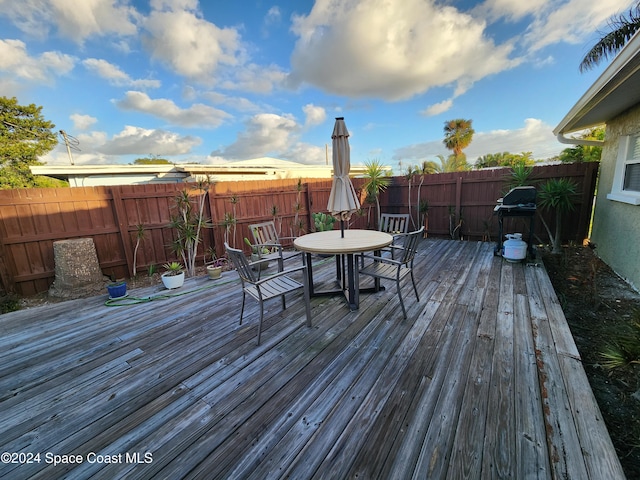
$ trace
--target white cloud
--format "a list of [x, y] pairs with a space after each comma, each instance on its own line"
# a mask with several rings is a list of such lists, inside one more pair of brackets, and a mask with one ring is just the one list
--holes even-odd
[[[92, 164], [109, 164], [120, 163], [123, 156], [146, 156], [151, 154], [166, 157], [187, 155], [203, 141], [199, 138], [192, 136], [183, 136], [176, 133], [160, 129], [147, 129], [131, 126], [125, 126], [122, 131], [109, 139], [107, 134], [102, 131], [94, 131], [77, 135], [78, 147], [72, 151], [73, 160], [75, 165]], [[65, 146], [61, 143], [51, 152], [41, 158], [42, 161], [50, 165], [69, 165], [70, 161]]]
[[306, 118], [305, 122], [305, 126], [313, 126], [321, 124], [326, 120], [326, 110], [322, 107], [317, 106], [312, 104], [307, 104], [303, 106], [303, 111]]
[[485, 33], [485, 23], [449, 6], [436, 5], [434, 1], [414, 0], [391, 2], [384, 0], [357, 0], [338, 2], [327, 0], [317, 0], [308, 16], [294, 16], [292, 30], [298, 37], [291, 59], [292, 71], [290, 79], [292, 85], [307, 83], [332, 93], [353, 97], [374, 97], [392, 101], [410, 98], [435, 86], [460, 85], [459, 94], [479, 79], [516, 66], [521, 60], [510, 58], [513, 48], [509, 42], [498, 46]]
[[[565, 146], [561, 145], [552, 133], [553, 127], [538, 119], [529, 118], [525, 119], [523, 128], [512, 130], [495, 130], [487, 132], [476, 132], [470, 145], [464, 152], [470, 162], [474, 162], [478, 157], [491, 153], [509, 152], [513, 153], [532, 152], [534, 159], [546, 159], [557, 155]], [[393, 156], [395, 160], [411, 163], [416, 163], [426, 160], [434, 160], [436, 156], [440, 154], [446, 156], [451, 153], [443, 147], [442, 139], [403, 147], [396, 150]]]
[[88, 70], [109, 81], [110, 84], [117, 86], [126, 86], [138, 88], [159, 88], [161, 84], [160, 80], [144, 79], [133, 79], [118, 67], [102, 59], [89, 58], [82, 61], [83, 64]]
[[[327, 159], [325, 147], [321, 146], [313, 145], [302, 142], [297, 142], [289, 148], [289, 150], [283, 154], [283, 158], [289, 160], [305, 164], [314, 165], [323, 165], [327, 164]], [[329, 165], [332, 160], [329, 157]]]
[[200, 144], [202, 139], [191, 136], [181, 136], [177, 133], [159, 129], [145, 129], [138, 127], [130, 126], [126, 126], [123, 130], [101, 146], [97, 150], [101, 153], [108, 155], [147, 155], [151, 154], [165, 156], [182, 155], [190, 152], [192, 148]]
[[158, 10], [172, 11], [177, 10], [193, 10], [197, 9], [198, 5], [198, 0], [151, 0], [150, 5], [153, 9]]
[[275, 152], [280, 153], [285, 151], [293, 145], [301, 128], [291, 115], [280, 115], [264, 113], [254, 116], [246, 122], [245, 130], [238, 133], [236, 141], [221, 150], [213, 151], [211, 156], [220, 156], [230, 159], [248, 159], [268, 156]]
[[565, 146], [559, 143], [553, 133], [553, 127], [539, 119], [527, 118], [524, 122], [523, 128], [512, 130], [495, 130], [487, 132], [477, 132], [474, 136], [472, 143], [466, 150], [467, 156], [470, 160], [474, 160], [478, 157], [490, 153], [498, 153], [506, 151], [513, 153], [532, 152], [535, 159], [545, 159], [558, 154]]
[[546, 9], [538, 14], [528, 28], [524, 38], [524, 43], [530, 51], [535, 52], [549, 45], [560, 43], [579, 44], [583, 42], [604, 25], [612, 15], [625, 9], [632, 3], [627, 0], [602, 0], [595, 2], [586, 2], [582, 0], [570, 0], [561, 4], [557, 2], [549, 2]]
[[231, 90], [238, 90], [261, 94], [265, 94], [269, 93], [276, 87], [284, 84], [287, 78], [287, 74], [279, 67], [274, 65], [266, 66], [260, 66], [255, 64], [241, 65], [236, 68], [225, 70], [224, 76], [226, 79], [220, 81], [220, 87]]
[[0, 75], [6, 73], [24, 80], [43, 83], [53, 83], [53, 77], [67, 74], [73, 69], [75, 62], [75, 58], [69, 55], [63, 54], [59, 52], [51, 51], [45, 52], [34, 58], [28, 54], [25, 43], [19, 40], [0, 40]]
[[[108, 156], [96, 152], [96, 148], [104, 144], [107, 140], [107, 133], [99, 131], [93, 131], [86, 133], [82, 133], [75, 136], [77, 144], [72, 150], [72, 157], [74, 165], [93, 164], [103, 164], [114, 163]], [[59, 142], [55, 149], [39, 159], [49, 165], [70, 165], [71, 161], [65, 146], [64, 142]]]
[[443, 113], [447, 111], [452, 107], [453, 103], [453, 99], [448, 99], [432, 105], [420, 112], [422, 114], [428, 116], [434, 116]]
[[282, 16], [281, 9], [277, 6], [272, 6], [268, 11], [264, 18], [263, 22], [265, 27], [268, 27], [273, 25], [277, 25], [281, 22]]
[[193, 104], [189, 108], [185, 109], [178, 107], [172, 100], [166, 99], [152, 99], [146, 94], [142, 92], [132, 91], [128, 91], [125, 95], [124, 99], [116, 102], [117, 106], [122, 109], [136, 111], [148, 114], [162, 119], [174, 125], [208, 128], [218, 127], [230, 115], [223, 111], [203, 104]]
[[143, 23], [147, 33], [143, 37], [143, 42], [152, 56], [179, 74], [203, 83], [213, 83], [215, 73], [219, 65], [238, 65], [243, 54], [239, 33], [234, 28], [220, 28], [200, 17], [195, 10], [196, 2], [189, 1], [173, 2], [152, 2], [155, 8]]
[[[301, 127], [292, 115], [257, 114], [246, 122], [244, 131], [238, 134], [235, 142], [221, 149], [213, 151], [207, 159], [211, 162], [240, 160], [271, 156], [306, 164], [325, 164], [325, 148], [300, 141]], [[312, 111], [316, 118], [321, 112], [315, 107], [308, 105], [307, 111]]]
[[89, 128], [97, 122], [96, 118], [89, 115], [73, 114], [69, 116], [74, 125], [74, 130], [85, 130]]
[[240, 112], [248, 112], [255, 113], [261, 110], [261, 107], [248, 99], [244, 97], [226, 95], [218, 92], [207, 92], [201, 95], [214, 105], [221, 105]]
[[122, 36], [134, 35], [136, 31], [135, 21], [139, 16], [134, 8], [124, 1], [104, 0], [5, 0], [0, 2], [0, 10], [1, 14], [11, 19], [12, 23], [26, 33], [37, 38], [46, 38], [52, 29], [56, 30], [59, 35], [81, 44], [89, 37], [114, 34]]
[[474, 16], [485, 16], [491, 21], [495, 21], [499, 19], [504, 18], [509, 21], [517, 21], [527, 16], [542, 11], [544, 7], [550, 3], [548, 0], [486, 0], [471, 11]]

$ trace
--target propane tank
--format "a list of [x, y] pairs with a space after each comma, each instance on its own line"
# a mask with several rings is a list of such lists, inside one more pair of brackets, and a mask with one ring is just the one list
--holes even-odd
[[513, 262], [518, 262], [526, 258], [527, 247], [527, 243], [522, 240], [522, 233], [515, 233], [513, 234], [507, 234], [506, 236], [507, 240], [503, 243], [503, 252], [502, 256], [507, 260]]

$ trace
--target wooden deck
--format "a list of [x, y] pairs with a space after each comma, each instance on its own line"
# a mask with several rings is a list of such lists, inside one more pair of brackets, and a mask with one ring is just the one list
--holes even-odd
[[[301, 295], [291, 297], [283, 314], [278, 300], [268, 305], [261, 346], [256, 346], [257, 307], [251, 299], [243, 326], [238, 325], [240, 294], [234, 271], [225, 274], [221, 281], [189, 280], [178, 296], [126, 306], [104, 306], [105, 296], [61, 303], [0, 316], [0, 452], [23, 452], [13, 459], [32, 463], [0, 463], [0, 478], [236, 478], [418, 479], [461, 478], [619, 479], [624, 477], [556, 297], [543, 267], [509, 263], [493, 255], [493, 244], [426, 239], [421, 244], [415, 267], [421, 299], [417, 303], [409, 284], [405, 286], [408, 320], [403, 320], [395, 288], [361, 296], [360, 311], [351, 312], [341, 297], [312, 298], [313, 328], [306, 327]], [[331, 259], [314, 267], [315, 278], [329, 278], [335, 271]], [[141, 298], [162, 293], [155, 288], [129, 293]]]

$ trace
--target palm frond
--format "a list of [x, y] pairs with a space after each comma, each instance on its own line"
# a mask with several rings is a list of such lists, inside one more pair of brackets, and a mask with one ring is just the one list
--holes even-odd
[[626, 13], [612, 18], [609, 22], [610, 32], [606, 33], [601, 33], [602, 37], [584, 57], [579, 66], [580, 73], [592, 68], [597, 65], [602, 61], [607, 59], [611, 56], [615, 56], [633, 36], [640, 28], [640, 3]]

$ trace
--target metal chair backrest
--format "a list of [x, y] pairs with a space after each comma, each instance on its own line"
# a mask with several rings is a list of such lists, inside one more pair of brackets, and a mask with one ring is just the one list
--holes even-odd
[[280, 243], [278, 235], [276, 229], [274, 221], [269, 221], [261, 223], [248, 225], [254, 239], [255, 244], [266, 245], [276, 245]]
[[392, 234], [403, 234], [408, 232], [409, 224], [409, 214], [390, 214], [382, 213], [380, 220], [379, 231]]
[[400, 245], [403, 247], [400, 251], [401, 253], [397, 259], [401, 264], [408, 265], [412, 263], [416, 253], [418, 244], [424, 230], [424, 226], [419, 229], [419, 230], [403, 234], [396, 235], [396, 245]]
[[230, 260], [236, 269], [244, 286], [245, 282], [253, 284], [259, 280], [242, 250], [237, 249], [230, 247], [225, 241], [225, 249]]

